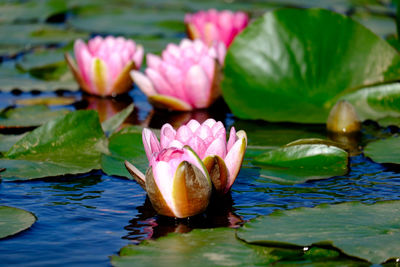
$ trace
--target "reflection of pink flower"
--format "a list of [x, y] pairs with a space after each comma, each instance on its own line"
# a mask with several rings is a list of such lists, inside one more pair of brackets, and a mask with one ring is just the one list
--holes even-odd
[[223, 42], [227, 48], [231, 44], [236, 35], [239, 33], [248, 25], [249, 19], [246, 13], [242, 12], [233, 12], [228, 10], [218, 11], [214, 9], [211, 9], [207, 11], [200, 11], [194, 14], [186, 14], [185, 19], [185, 23], [187, 27], [189, 37], [192, 39], [197, 39], [199, 38], [204, 41], [207, 45], [211, 45], [215, 41]]
[[131, 71], [132, 78], [141, 90], [147, 95], [150, 102], [156, 107], [165, 108], [176, 110], [188, 110], [206, 108], [212, 104], [220, 95], [220, 90], [219, 86], [220, 78], [220, 66], [219, 61], [222, 62], [225, 55], [225, 47], [221, 43], [209, 49], [201, 40], [192, 41], [185, 39], [178, 46], [174, 44], [169, 44], [160, 57], [152, 54], [147, 54], [147, 63], [148, 67], [145, 71], [145, 75], [135, 70]]
[[228, 142], [226, 140], [226, 131], [223, 124], [212, 119], [208, 119], [202, 125], [194, 120], [189, 121], [186, 125], [181, 126], [176, 132], [170, 124], [166, 124], [161, 128], [160, 143], [154, 133], [147, 129], [143, 129], [143, 141], [146, 153], [149, 160], [153, 157], [154, 153], [158, 153], [160, 150], [172, 147], [181, 148], [186, 145], [190, 146], [203, 161], [209, 172], [211, 178], [217, 191], [221, 193], [225, 193], [229, 191], [237, 176], [241, 166], [247, 144], [247, 140], [246, 133], [242, 130], [238, 132], [232, 126]]
[[154, 208], [159, 214], [174, 217], [183, 218], [195, 215], [204, 211], [208, 206], [211, 194], [212, 187], [209, 175], [202, 162], [194, 152], [188, 146], [181, 148], [169, 148], [160, 150], [160, 147], [155, 148], [154, 153], [149, 156], [150, 166], [145, 175], [144, 175], [132, 165], [128, 162], [125, 162], [126, 167], [135, 179], [145, 189]]
[[74, 53], [77, 61], [77, 65], [71, 57], [66, 53], [66, 59], [68, 64], [81, 88], [88, 93], [101, 96], [115, 95], [127, 92], [132, 86], [132, 81], [129, 75], [129, 71], [140, 68], [142, 61], [144, 52], [142, 46], [137, 46], [133, 40], [127, 40], [122, 37], [116, 37], [109, 36], [104, 38], [98, 36], [88, 41], [88, 44], [79, 39], [75, 41], [74, 48]]

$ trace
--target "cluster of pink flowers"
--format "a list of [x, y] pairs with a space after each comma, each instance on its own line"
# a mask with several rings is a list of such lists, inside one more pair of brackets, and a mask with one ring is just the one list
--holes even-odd
[[140, 89], [147, 95], [149, 100], [155, 107], [176, 110], [187, 110], [207, 108], [220, 96], [219, 84], [221, 67], [223, 63], [227, 47], [231, 44], [236, 35], [242, 31], [248, 24], [248, 17], [244, 12], [219, 11], [212, 9], [208, 11], [201, 11], [194, 14], [188, 14], [184, 17], [189, 37], [194, 41], [185, 39], [179, 45], [169, 44], [160, 57], [151, 54], [147, 54], [147, 68], [144, 75], [139, 71], [144, 54], [143, 48], [132, 40], [127, 40], [121, 36], [117, 38], [110, 36], [103, 38], [98, 36], [92, 39], [86, 44], [81, 40], [75, 41], [74, 52], [77, 63], [67, 54], [66, 59], [70, 68], [81, 88], [87, 93], [100, 96], [113, 96], [124, 93], [132, 88], [132, 81], [136, 82]]
[[[81, 40], [75, 41], [74, 50], [76, 61], [66, 53], [66, 60], [74, 76], [82, 89], [87, 93], [99, 96], [112, 96], [124, 93], [131, 89], [133, 80], [148, 98], [149, 102], [158, 108], [184, 111], [207, 108], [221, 95], [220, 88], [221, 72], [226, 52], [236, 35], [248, 25], [248, 17], [244, 12], [218, 11], [212, 9], [194, 14], [186, 14], [185, 19], [188, 35], [193, 40], [183, 39], [179, 45], [169, 44], [160, 56], [147, 54], [146, 59], [147, 67], [143, 73], [139, 71], [144, 55], [144, 49], [131, 40], [109, 36], [104, 38], [98, 36], [85, 43]], [[145, 175], [129, 162], [125, 162], [126, 167], [133, 177], [146, 191], [155, 210], [162, 215], [181, 218], [195, 215], [202, 212], [207, 208], [212, 192], [223, 195], [229, 191], [237, 176], [241, 166], [247, 144], [246, 132], [231, 128], [228, 141], [226, 139], [226, 131], [223, 124], [212, 119], [208, 119], [202, 124], [194, 120], [176, 130], [169, 123], [162, 126], [160, 142], [150, 129], [143, 129], [143, 142], [149, 162], [149, 167]]]

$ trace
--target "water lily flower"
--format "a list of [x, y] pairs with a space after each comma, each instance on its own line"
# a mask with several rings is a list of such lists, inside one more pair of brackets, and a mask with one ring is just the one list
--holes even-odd
[[84, 91], [90, 94], [101, 96], [113, 96], [124, 93], [131, 89], [132, 85], [132, 81], [129, 72], [134, 69], [139, 69], [141, 65], [144, 53], [143, 47], [135, 44], [134, 40], [128, 40], [122, 37], [116, 37], [110, 36], [104, 37], [97, 36], [87, 42], [88, 44], [79, 39], [74, 42], [74, 53], [77, 61], [77, 65], [69, 54], [65, 55], [66, 60], [76, 80]]
[[161, 128], [160, 143], [154, 133], [148, 129], [143, 129], [143, 141], [146, 153], [148, 157], [162, 149], [173, 147], [177, 148], [181, 148], [187, 145], [191, 147], [194, 151], [202, 160], [209, 173], [215, 189], [219, 193], [227, 193], [234, 182], [239, 172], [245, 152], [247, 144], [247, 138], [246, 133], [242, 130], [236, 132], [234, 127], [231, 128], [228, 141], [226, 141], [226, 130], [221, 121], [217, 122], [213, 119], [208, 119], [201, 124], [195, 120], [190, 121], [176, 130], [169, 124], [166, 124]]
[[150, 166], [145, 175], [128, 162], [125, 162], [125, 166], [139, 184], [145, 189], [154, 208], [159, 214], [172, 217], [183, 218], [189, 217], [204, 212], [209, 203], [212, 190], [212, 186], [209, 175], [202, 162], [193, 150], [187, 146], [180, 148], [170, 148], [162, 149], [158, 146], [155, 146], [153, 152], [149, 157]]
[[211, 9], [207, 11], [202, 11], [192, 14], [186, 14], [184, 20], [186, 25], [189, 38], [194, 39], [200, 38], [202, 40], [209, 46], [215, 41], [223, 42], [228, 48], [237, 34], [238, 34], [248, 25], [249, 19], [246, 13], [242, 12], [233, 12], [228, 10], [218, 11], [214, 9]]
[[131, 71], [132, 78], [141, 90], [147, 95], [149, 102], [156, 107], [182, 111], [186, 111], [194, 109], [200, 109], [209, 107], [221, 94], [219, 85], [221, 72], [220, 68], [220, 64], [223, 60], [226, 50], [221, 43], [218, 48], [214, 47], [209, 48], [200, 40], [191, 41], [185, 38], [179, 45], [169, 44], [163, 52], [161, 57], [151, 54], [147, 54], [147, 63], [148, 67], [145, 71], [145, 75], [135, 70]]

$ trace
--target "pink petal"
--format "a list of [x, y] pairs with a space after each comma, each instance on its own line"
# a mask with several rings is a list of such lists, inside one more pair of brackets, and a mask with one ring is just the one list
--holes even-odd
[[174, 90], [161, 74], [154, 70], [150, 68], [147, 68], [146, 71], [145, 70], [147, 76], [151, 81], [156, 91], [160, 94], [162, 94], [170, 96], [175, 96]]
[[89, 52], [87, 47], [85, 43], [80, 39], [79, 39], [75, 41], [74, 46], [74, 52], [77, 62], [78, 67], [81, 75], [83, 79], [90, 89], [92, 89], [92, 85], [90, 80], [91, 72], [90, 68], [91, 68], [93, 58]]
[[202, 139], [197, 136], [193, 136], [186, 144], [193, 149], [196, 154], [202, 159], [205, 157], [205, 152], [207, 147], [205, 143]]
[[154, 88], [152, 83], [148, 77], [138, 71], [132, 70], [130, 73], [131, 76], [133, 81], [137, 84], [141, 91], [147, 96], [149, 96], [157, 94], [156, 90]]
[[211, 128], [213, 135], [216, 138], [222, 136], [226, 139], [226, 131], [224, 126], [222, 122], [220, 121], [219, 121], [215, 123]]
[[168, 162], [162, 161], [158, 161], [160, 162], [154, 162], [152, 165], [153, 176], [159, 190], [167, 204], [173, 213], [176, 214], [174, 202], [172, 198], [173, 181], [176, 169], [172, 168], [172, 167]]
[[235, 144], [237, 138], [236, 137], [236, 131], [234, 127], [231, 127], [230, 132], [230, 133], [227, 145], [227, 152], [229, 152], [234, 144]]
[[188, 98], [195, 108], [204, 108], [208, 107], [210, 100], [209, 101], [211, 90], [211, 81], [208, 77], [206, 73], [200, 65], [193, 65], [189, 70], [186, 76], [185, 83]]
[[205, 71], [206, 72], [209, 79], [212, 80], [214, 79], [215, 67], [215, 59], [209, 56], [205, 56], [203, 57], [202, 57], [199, 63]]
[[133, 60], [135, 64], [136, 69], [140, 69], [143, 59], [144, 54], [144, 50], [142, 46], [140, 45], [138, 45], [135, 52], [134, 51]]
[[210, 128], [207, 124], [206, 126], [204, 123], [198, 128], [194, 134], [202, 139], [205, 143], [207, 147], [211, 144], [214, 139], [214, 137]]
[[217, 138], [219, 139], [215, 139], [208, 147], [204, 154], [204, 157], [211, 155], [217, 155], [223, 159], [225, 158], [226, 154], [226, 142], [225, 138]]
[[240, 138], [242, 139], [237, 140], [227, 154], [224, 160], [227, 167], [229, 173], [228, 177], [227, 186], [225, 192], [227, 192], [230, 188], [234, 182], [238, 174], [241, 167], [241, 166], [245, 152], [246, 146], [246, 139], [244, 138]]
[[150, 130], [146, 128], [142, 130], [142, 139], [146, 154], [149, 161], [150, 163], [154, 153], [158, 153], [161, 149], [159, 142], [157, 138], [154, 133]]
[[200, 128], [200, 124], [197, 120], [193, 120], [193, 119], [189, 121], [186, 125], [190, 128], [193, 133], [196, 131], [199, 126]]
[[169, 143], [168, 147], [173, 147], [178, 148], [180, 149], [184, 147], [184, 144], [183, 144], [179, 141], [175, 139], [174, 141], [173, 139], [173, 141]]
[[186, 144], [189, 139], [192, 138], [193, 134], [190, 128], [185, 125], [184, 125], [180, 127], [177, 132], [175, 138], [176, 139], [184, 144]]
[[184, 85], [184, 72], [181, 70], [170, 64], [167, 64], [163, 62], [160, 67], [160, 70], [164, 75], [167, 81], [173, 89], [176, 97], [179, 99], [183, 100], [185, 102], [189, 102]]
[[176, 132], [174, 128], [168, 123], [162, 126], [160, 133], [160, 138], [161, 148], [165, 148], [169, 147], [169, 145], [175, 138]]
[[204, 125], [205, 125], [209, 127], [210, 129], [214, 127], [213, 126], [217, 123], [214, 119], [210, 118], [208, 119], [201, 124]]
[[161, 58], [155, 55], [148, 53], [146, 56], [146, 61], [148, 68], [150, 68], [156, 71], [160, 70], [159, 69], [159, 65], [160, 65], [162, 61]]

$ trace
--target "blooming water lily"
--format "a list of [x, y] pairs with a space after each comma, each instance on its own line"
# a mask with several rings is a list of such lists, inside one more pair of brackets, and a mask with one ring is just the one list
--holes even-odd
[[145, 175], [128, 162], [124, 162], [128, 170], [139, 184], [145, 189], [154, 208], [159, 214], [172, 217], [183, 218], [195, 215], [205, 211], [209, 203], [212, 190], [212, 186], [209, 175], [202, 162], [190, 147], [185, 146], [181, 148], [172, 148], [160, 149], [159, 145], [153, 148], [155, 152], [149, 155], [150, 166]]
[[131, 71], [132, 78], [138, 86], [147, 96], [150, 103], [157, 107], [162, 108], [184, 111], [209, 107], [221, 94], [220, 87], [220, 79], [221, 73], [220, 66], [223, 61], [226, 52], [225, 47], [221, 44], [209, 48], [200, 40], [191, 41], [185, 38], [179, 45], [169, 44], [160, 57], [152, 54], [147, 54], [147, 68], [145, 71], [145, 75], [135, 70]]
[[132, 80], [129, 74], [131, 70], [140, 68], [144, 54], [143, 47], [135, 44], [134, 40], [128, 40], [122, 37], [116, 37], [109, 36], [104, 38], [97, 36], [87, 42], [88, 44], [79, 39], [75, 41], [74, 48], [74, 53], [77, 61], [77, 65], [68, 53], [66, 56], [66, 60], [75, 78], [83, 90], [90, 94], [101, 96], [117, 95], [126, 92], [132, 88]]
[[219, 41], [224, 43], [226, 47], [229, 47], [236, 35], [239, 33], [248, 25], [249, 19], [246, 13], [242, 12], [233, 12], [228, 10], [218, 11], [214, 9], [211, 9], [207, 11], [202, 11], [192, 14], [186, 14], [185, 18], [185, 22], [188, 34], [191, 39], [202, 39], [207, 45], [211, 46], [214, 41]]

